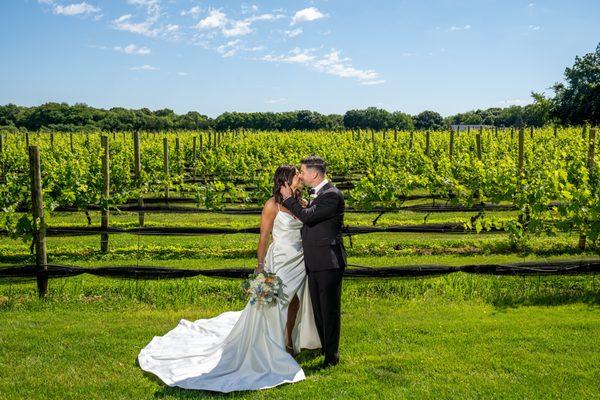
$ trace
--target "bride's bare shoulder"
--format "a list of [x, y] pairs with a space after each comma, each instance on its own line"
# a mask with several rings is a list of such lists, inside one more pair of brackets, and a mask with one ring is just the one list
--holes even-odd
[[275, 214], [278, 210], [277, 204], [274, 198], [275, 197], [270, 197], [265, 203], [263, 207], [262, 213], [265, 214]]

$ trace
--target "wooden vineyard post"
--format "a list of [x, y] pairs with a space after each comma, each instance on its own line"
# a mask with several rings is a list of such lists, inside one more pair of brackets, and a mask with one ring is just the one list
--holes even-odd
[[452, 129], [450, 129], [449, 148], [449, 157], [451, 161], [453, 159], [454, 147], [454, 130]]
[[498, 128], [496, 125], [494, 128], [494, 137], [497, 138], [498, 136]]
[[3, 177], [4, 175], [4, 159], [3, 155], [4, 151], [4, 136], [1, 132], [0, 135], [0, 177]]
[[394, 129], [394, 142], [397, 142], [398, 140], [398, 130], [396, 129]]
[[374, 145], [375, 143], [375, 132], [372, 128], [371, 130], [371, 138]]
[[514, 127], [511, 127], [510, 133], [511, 141], [514, 139]]
[[116, 131], [113, 131], [113, 140], [116, 140]]
[[584, 125], [582, 129], [582, 139], [585, 140], [587, 135], [587, 125]]
[[534, 135], [534, 128], [532, 125], [530, 128], [530, 139], [533, 139]]
[[556, 140], [557, 136], [557, 132], [558, 134], [557, 130], [557, 126], [555, 125], [553, 128], [554, 137]]
[[195, 135], [193, 138], [192, 157], [193, 175], [195, 178], [196, 174], [196, 168], [197, 148], [197, 138]]
[[430, 130], [426, 131], [426, 140], [425, 153], [428, 157], [430, 154]]
[[203, 135], [201, 132], [199, 139], [200, 139], [199, 148], [200, 153], [202, 153], [203, 149]]
[[480, 127], [478, 132], [476, 135], [476, 144], [477, 156], [480, 161], [482, 160], [482, 128]]
[[383, 140], [385, 143], [386, 139], [386, 131], [384, 128], [383, 133]]
[[179, 137], [176, 137], [175, 144], [176, 161], [177, 167], [177, 172], [178, 174], [181, 173], [181, 162], [180, 141]]
[[28, 143], [30, 143], [29, 136], [29, 132], [27, 129], [25, 132], [25, 139], [26, 149], [28, 149], [30, 144]]
[[412, 129], [410, 132], [409, 147], [409, 149], [412, 150], [414, 145], [414, 132]]
[[[589, 180], [590, 184], [593, 184], [593, 180], [595, 179], [594, 174], [595, 163], [594, 161], [595, 153], [595, 149], [596, 129], [590, 129], [589, 133], [588, 144], [588, 151], [587, 164]], [[579, 240], [578, 246], [580, 250], [585, 250], [586, 246], [586, 235], [580, 235]]]
[[469, 124], [467, 127], [467, 134], [470, 134], [471, 128]]
[[31, 187], [32, 213], [33, 215], [33, 231], [36, 254], [36, 268], [38, 293], [40, 298], [45, 297], [47, 293], [48, 287], [47, 257], [46, 248], [46, 228], [44, 219], [41, 180], [41, 170], [40, 155], [38, 146], [29, 146], [29, 156]]
[[[134, 142], [134, 168], [135, 178], [137, 182], [137, 186], [140, 190], [142, 186], [141, 169], [141, 159], [140, 138], [139, 133], [136, 129], [133, 134]], [[143, 211], [139, 211], [138, 215], [139, 225], [143, 227], [145, 222], [145, 215]], [[138, 199], [138, 205], [141, 209], [143, 207], [144, 203], [141, 193]]]
[[169, 196], [169, 183], [170, 178], [169, 175], [169, 154], [168, 141], [167, 137], [163, 137], [163, 169], [165, 176], [165, 198], [168, 202]]
[[86, 132], [86, 136], [85, 145], [87, 147], [89, 147], [89, 133]]
[[54, 132], [51, 132], [50, 135], [50, 146], [53, 151], [54, 149]]
[[[524, 167], [524, 129], [520, 127], [519, 131], [518, 142], [518, 172], [519, 186], [519, 190], [521, 190], [523, 182], [521, 181], [525, 178]], [[520, 224], [523, 225], [528, 219], [529, 211], [527, 207], [524, 215], [520, 214], [518, 218]]]
[[103, 188], [102, 195], [102, 200], [104, 204], [101, 211], [101, 228], [103, 232], [101, 234], [101, 253], [108, 253], [108, 245], [109, 237], [108, 233], [109, 213], [108, 205], [110, 180], [109, 171], [109, 153], [108, 136], [103, 135], [101, 138], [101, 143], [103, 152], [102, 161]]
[[70, 150], [72, 154], [74, 151], [74, 149], [73, 134], [74, 133], [70, 132]]
[[523, 172], [524, 164], [524, 132], [522, 128], [519, 131], [518, 153], [518, 169], [520, 178], [523, 175], [524, 171]]

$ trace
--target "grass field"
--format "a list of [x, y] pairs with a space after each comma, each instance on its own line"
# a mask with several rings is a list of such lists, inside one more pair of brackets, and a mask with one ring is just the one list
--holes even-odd
[[[308, 377], [305, 381], [264, 391], [226, 395], [169, 388], [141, 371], [135, 362], [137, 353], [154, 337], [173, 329], [181, 318], [193, 320], [244, 307], [239, 280], [196, 278], [150, 281], [104, 278], [87, 275], [51, 280], [49, 298], [38, 301], [34, 282], [0, 282], [0, 399], [146, 399], [211, 398], [340, 399], [344, 398], [422, 399], [510, 399], [537, 398], [600, 399], [600, 281], [594, 276], [486, 276], [457, 273], [440, 277], [392, 279], [347, 279], [344, 283], [342, 326], [341, 365], [324, 371], [319, 368], [321, 358], [307, 351], [297, 357]], [[350, 263], [375, 266], [429, 264], [505, 263], [531, 260], [599, 258], [595, 250], [578, 251], [576, 235], [534, 238], [518, 249], [511, 246], [505, 234], [372, 234], [355, 236], [351, 248], [346, 238]], [[137, 236], [127, 234], [110, 236], [110, 253], [99, 253], [99, 236], [48, 238], [49, 262], [89, 266], [116, 265], [154, 265], [188, 268], [254, 267], [257, 235], [163, 236]], [[254, 226], [258, 216], [232, 217], [213, 214], [190, 216], [148, 214], [148, 224], [212, 226]], [[33, 262], [28, 243], [0, 237], [0, 264]], [[382, 224], [422, 220], [422, 214], [401, 213], [380, 218]], [[49, 225], [84, 225], [83, 216], [57, 215]], [[373, 215], [350, 214], [346, 222], [369, 224]], [[137, 215], [114, 216], [113, 222], [126, 225], [137, 220]]]

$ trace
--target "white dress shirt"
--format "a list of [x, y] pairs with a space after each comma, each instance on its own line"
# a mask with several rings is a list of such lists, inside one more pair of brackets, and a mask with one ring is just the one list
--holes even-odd
[[316, 197], [316, 196], [321, 188], [330, 181], [327, 180], [329, 179], [324, 179], [323, 181], [313, 188], [315, 192], [314, 196]]

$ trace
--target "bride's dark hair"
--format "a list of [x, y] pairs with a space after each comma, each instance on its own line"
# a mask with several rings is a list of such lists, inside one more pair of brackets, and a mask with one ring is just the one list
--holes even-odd
[[[282, 204], [283, 198], [280, 193], [280, 189], [286, 182], [291, 185], [294, 177], [298, 172], [297, 168], [293, 165], [283, 165], [278, 167], [274, 175], [274, 184], [272, 193], [276, 203]], [[301, 194], [297, 188], [294, 193], [294, 197], [298, 198]]]

